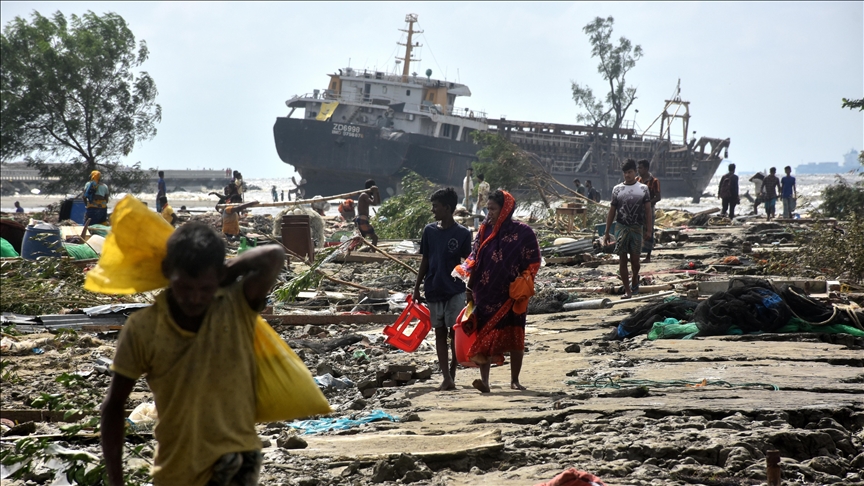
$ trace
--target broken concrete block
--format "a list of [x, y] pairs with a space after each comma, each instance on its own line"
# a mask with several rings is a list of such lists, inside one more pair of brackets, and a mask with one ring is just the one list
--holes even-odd
[[387, 460], [381, 460], [376, 463], [374, 467], [372, 476], [370, 480], [374, 483], [381, 483], [391, 481], [395, 481], [400, 478], [395, 467], [393, 467]]
[[400, 418], [400, 422], [417, 422], [421, 421], [421, 419], [417, 413], [413, 412], [404, 415]]
[[570, 353], [579, 353], [581, 350], [580, 345], [576, 343], [573, 343], [565, 347], [565, 352]]
[[376, 382], [375, 381], [367, 380], [361, 380], [357, 385], [358, 390], [362, 392], [368, 389], [373, 389], [377, 388]]
[[325, 332], [325, 330], [318, 326], [317, 325], [307, 324], [303, 329], [303, 333], [311, 336], [312, 335], [317, 335], [323, 332]]
[[408, 372], [412, 374], [416, 372], [416, 366], [410, 365], [387, 365], [386, 372], [392, 376], [393, 374], [401, 372]]
[[306, 441], [298, 436], [294, 433], [286, 431], [281, 432], [276, 441], [278, 447], [285, 449], [305, 449], [308, 445]]
[[404, 382], [409, 380], [412, 379], [413, 373], [411, 372], [405, 371], [401, 371], [396, 373], [395, 373], [390, 377], [393, 379], [397, 381]]
[[367, 403], [366, 400], [362, 399], [356, 399], [350, 404], [348, 408], [352, 410], [362, 410], [366, 407]]
[[394, 387], [398, 386], [398, 383], [394, 380], [384, 380], [382, 383], [382, 387]]
[[377, 392], [377, 388], [369, 388], [362, 391], [361, 394], [365, 399], [369, 399], [373, 397], [376, 393]]
[[426, 369], [419, 371], [415, 373], [414, 377], [419, 380], [425, 380], [431, 378], [431, 377], [434, 373], [434, 371], [430, 368], [426, 368]]

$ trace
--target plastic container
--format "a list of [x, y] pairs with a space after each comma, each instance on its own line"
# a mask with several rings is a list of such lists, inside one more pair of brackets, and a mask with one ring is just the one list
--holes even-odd
[[[606, 223], [596, 224], [595, 226], [598, 236], [601, 237], [604, 235], [606, 227]], [[616, 222], [613, 221], [613, 222], [610, 229], [610, 235], [614, 235], [616, 226]]]
[[69, 218], [77, 223], [81, 224], [85, 224], [86, 206], [83, 200], [77, 199], [72, 202], [71, 210]]
[[454, 326], [454, 344], [457, 362], [464, 367], [478, 367], [478, 365], [469, 359], [468, 356], [469, 351], [476, 339], [477, 333], [473, 332], [470, 336], [465, 333], [462, 327], [462, 319], [465, 311], [464, 307], [458, 317], [457, 322]]
[[34, 260], [41, 256], [56, 257], [60, 257], [61, 253], [62, 243], [60, 237], [60, 230], [51, 224], [41, 223], [34, 226], [27, 226], [22, 246], [21, 256], [26, 259]]
[[101, 255], [103, 246], [105, 242], [105, 238], [99, 235], [92, 235], [87, 241], [87, 243], [96, 253]]
[[[428, 334], [431, 329], [431, 321], [428, 309], [422, 303], [414, 302], [410, 293], [406, 298], [408, 305], [394, 323], [384, 328], [383, 333], [387, 336], [385, 342], [397, 348], [406, 352], [412, 352], [416, 350]], [[409, 333], [405, 332], [412, 326], [414, 326], [413, 330]]]

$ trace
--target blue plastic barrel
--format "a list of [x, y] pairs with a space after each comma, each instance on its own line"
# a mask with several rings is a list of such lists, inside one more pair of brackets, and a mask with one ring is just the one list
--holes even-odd
[[79, 199], [75, 199], [73, 203], [71, 208], [70, 219], [80, 224], [84, 224], [85, 222], [86, 206], [83, 200]]
[[44, 223], [33, 226], [27, 226], [22, 245], [21, 256], [26, 259], [33, 260], [41, 256], [60, 257], [62, 245], [60, 237], [60, 231], [57, 227]]
[[[606, 226], [605, 222], [600, 224], [595, 224], [595, 228], [599, 237], [602, 237], [605, 232]], [[610, 229], [610, 234], [614, 235], [615, 234], [616, 222], [613, 221], [612, 225]]]

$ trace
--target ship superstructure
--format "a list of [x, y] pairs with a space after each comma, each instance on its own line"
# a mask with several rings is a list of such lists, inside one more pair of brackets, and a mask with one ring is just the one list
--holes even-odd
[[[401, 74], [343, 68], [332, 74], [327, 88], [292, 98], [285, 103], [292, 110], [286, 118], [278, 118], [274, 128], [277, 150], [282, 160], [294, 166], [307, 182], [307, 193], [337, 193], [362, 187], [366, 179], [373, 178], [388, 196], [397, 190], [399, 179], [397, 174], [402, 167], [410, 168], [437, 182], [460, 181], [473, 160], [479, 147], [471, 141], [471, 131], [487, 129], [485, 114], [457, 105], [457, 98], [472, 95], [468, 86], [456, 82], [433, 79], [431, 70], [427, 70], [424, 77], [410, 71], [413, 51], [420, 44], [414, 42], [416, 15], [410, 13], [406, 18], [408, 26]], [[304, 108], [303, 118], [291, 118], [297, 108]]]
[[[680, 100], [680, 90], [669, 100], [660, 116], [659, 134], [638, 133], [633, 126], [620, 128], [611, 147], [600, 143], [599, 128], [587, 126], [488, 119], [485, 113], [461, 105], [459, 98], [472, 95], [467, 85], [432, 78], [432, 70], [425, 71], [425, 77], [411, 71], [414, 49], [421, 46], [414, 39], [417, 16], [409, 13], [406, 17], [406, 39], [401, 72], [358, 70], [348, 67], [331, 74], [327, 87], [285, 101], [291, 112], [274, 124], [274, 137], [279, 158], [295, 168], [306, 181], [306, 194], [338, 194], [362, 188], [367, 179], [375, 180], [385, 198], [398, 192], [401, 168], [411, 169], [437, 184], [454, 186], [461, 194], [461, 182], [481, 146], [474, 143], [470, 134], [474, 131], [495, 131], [530, 153], [558, 180], [572, 188], [574, 178], [589, 179], [606, 197], [621, 179], [620, 164], [627, 157], [652, 160], [651, 172], [662, 180], [664, 196], [700, 196], [728, 150], [729, 140], [703, 137], [687, 141], [690, 117], [689, 102]], [[673, 124], [677, 120], [683, 128], [682, 136], [673, 135]], [[303, 109], [302, 115], [293, 117], [298, 107]]]

